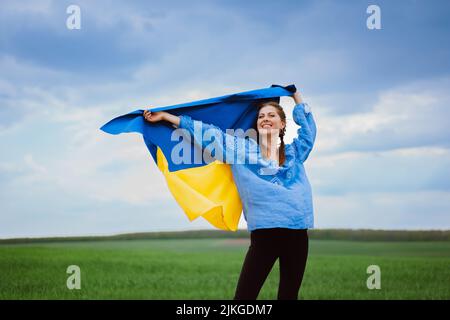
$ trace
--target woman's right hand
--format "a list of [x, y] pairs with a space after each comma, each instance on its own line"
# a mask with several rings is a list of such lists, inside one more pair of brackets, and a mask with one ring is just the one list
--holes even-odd
[[149, 110], [145, 110], [143, 114], [145, 120], [152, 123], [157, 122], [163, 120], [165, 120], [166, 116], [167, 113], [163, 111], [156, 112], [152, 112]]

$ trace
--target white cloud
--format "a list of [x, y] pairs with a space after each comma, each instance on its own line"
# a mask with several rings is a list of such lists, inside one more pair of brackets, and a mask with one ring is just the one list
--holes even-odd
[[441, 78], [414, 83], [380, 92], [373, 100], [373, 110], [361, 113], [355, 113], [338, 116], [328, 112], [328, 106], [317, 105], [315, 109], [319, 111], [317, 143], [316, 148], [318, 153], [330, 153], [346, 151], [365, 151], [386, 150], [400, 148], [420, 146], [441, 146], [448, 147], [450, 135], [450, 129], [448, 125], [448, 118], [450, 114], [447, 107], [450, 102], [450, 96], [447, 89], [450, 83], [450, 78]]
[[319, 195], [314, 198], [315, 213], [315, 228], [351, 228], [396, 229], [450, 229], [450, 216], [448, 213], [450, 209], [450, 192], [438, 191], [416, 191], [418, 192], [396, 193], [376, 192], [367, 194], [353, 193], [337, 196], [323, 196]]
[[28, 0], [17, 1], [11, 0], [2, 0], [1, 6], [4, 13], [13, 14], [21, 14], [25, 13], [30, 14], [37, 14], [41, 15], [43, 14], [47, 14], [51, 11], [53, 2], [52, 0], [38, 0], [40, 1]]
[[331, 194], [342, 195], [349, 193], [362, 193], [383, 192], [402, 193], [416, 191], [446, 191], [450, 190], [450, 149], [435, 147], [421, 147], [419, 148], [409, 148], [384, 151], [364, 152], [348, 152], [321, 156], [312, 155], [306, 164], [307, 171], [316, 194], [323, 195]]

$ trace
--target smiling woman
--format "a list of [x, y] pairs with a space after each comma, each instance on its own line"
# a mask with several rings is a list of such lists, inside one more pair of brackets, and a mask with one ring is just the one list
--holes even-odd
[[[263, 155], [266, 159], [278, 162], [280, 166], [283, 165], [285, 161], [285, 147], [284, 138], [286, 127], [286, 116], [282, 107], [277, 102], [267, 102], [260, 105], [258, 109], [258, 115], [256, 123], [256, 130], [259, 132], [257, 141], [260, 146]], [[280, 138], [281, 142], [279, 148], [276, 148], [278, 137]]]

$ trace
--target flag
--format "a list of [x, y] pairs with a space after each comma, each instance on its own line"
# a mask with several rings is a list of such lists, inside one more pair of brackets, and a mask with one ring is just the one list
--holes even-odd
[[[237, 188], [234, 182], [230, 165], [216, 160], [207, 164], [203, 159], [197, 162], [181, 163], [172, 161], [171, 153], [174, 146], [180, 143], [189, 143], [188, 150], [190, 147], [192, 159], [199, 150], [193, 143], [185, 140], [181, 142], [171, 138], [174, 127], [166, 121], [151, 123], [145, 120], [143, 116], [144, 109], [139, 109], [111, 120], [104, 125], [100, 129], [107, 133], [116, 135], [122, 133], [136, 132], [142, 134], [144, 142], [157, 166], [166, 179], [169, 189], [177, 202], [191, 221], [201, 216], [218, 229], [236, 231], [242, 211], [242, 205]], [[274, 101], [279, 102], [281, 96], [290, 96], [297, 90], [294, 85], [284, 86], [274, 85], [270, 87], [169, 106], [151, 108], [151, 112], [166, 111], [176, 115], [189, 115], [192, 119], [215, 125], [224, 131], [228, 129], [241, 129], [245, 131], [254, 126], [258, 112], [256, 105], [263, 101]]]

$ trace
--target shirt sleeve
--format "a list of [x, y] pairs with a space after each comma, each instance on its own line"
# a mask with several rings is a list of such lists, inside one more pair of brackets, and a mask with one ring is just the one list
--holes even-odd
[[308, 157], [313, 147], [315, 141], [316, 135], [317, 130], [313, 115], [312, 115], [310, 106], [306, 103], [301, 103], [294, 106], [293, 117], [296, 124], [301, 127], [297, 130], [297, 137], [293, 141], [297, 155], [297, 159], [303, 163]]
[[213, 159], [204, 159], [205, 162], [211, 162], [209, 160], [218, 160], [222, 162], [230, 164], [243, 163], [247, 161], [251, 161], [252, 147], [255, 148], [256, 142], [251, 143], [251, 139], [247, 139], [239, 136], [226, 133], [218, 127], [198, 120], [193, 120], [189, 115], [180, 115], [180, 121], [179, 128], [186, 130], [191, 140], [193, 137], [193, 142], [203, 150], [207, 150], [207, 154]]

